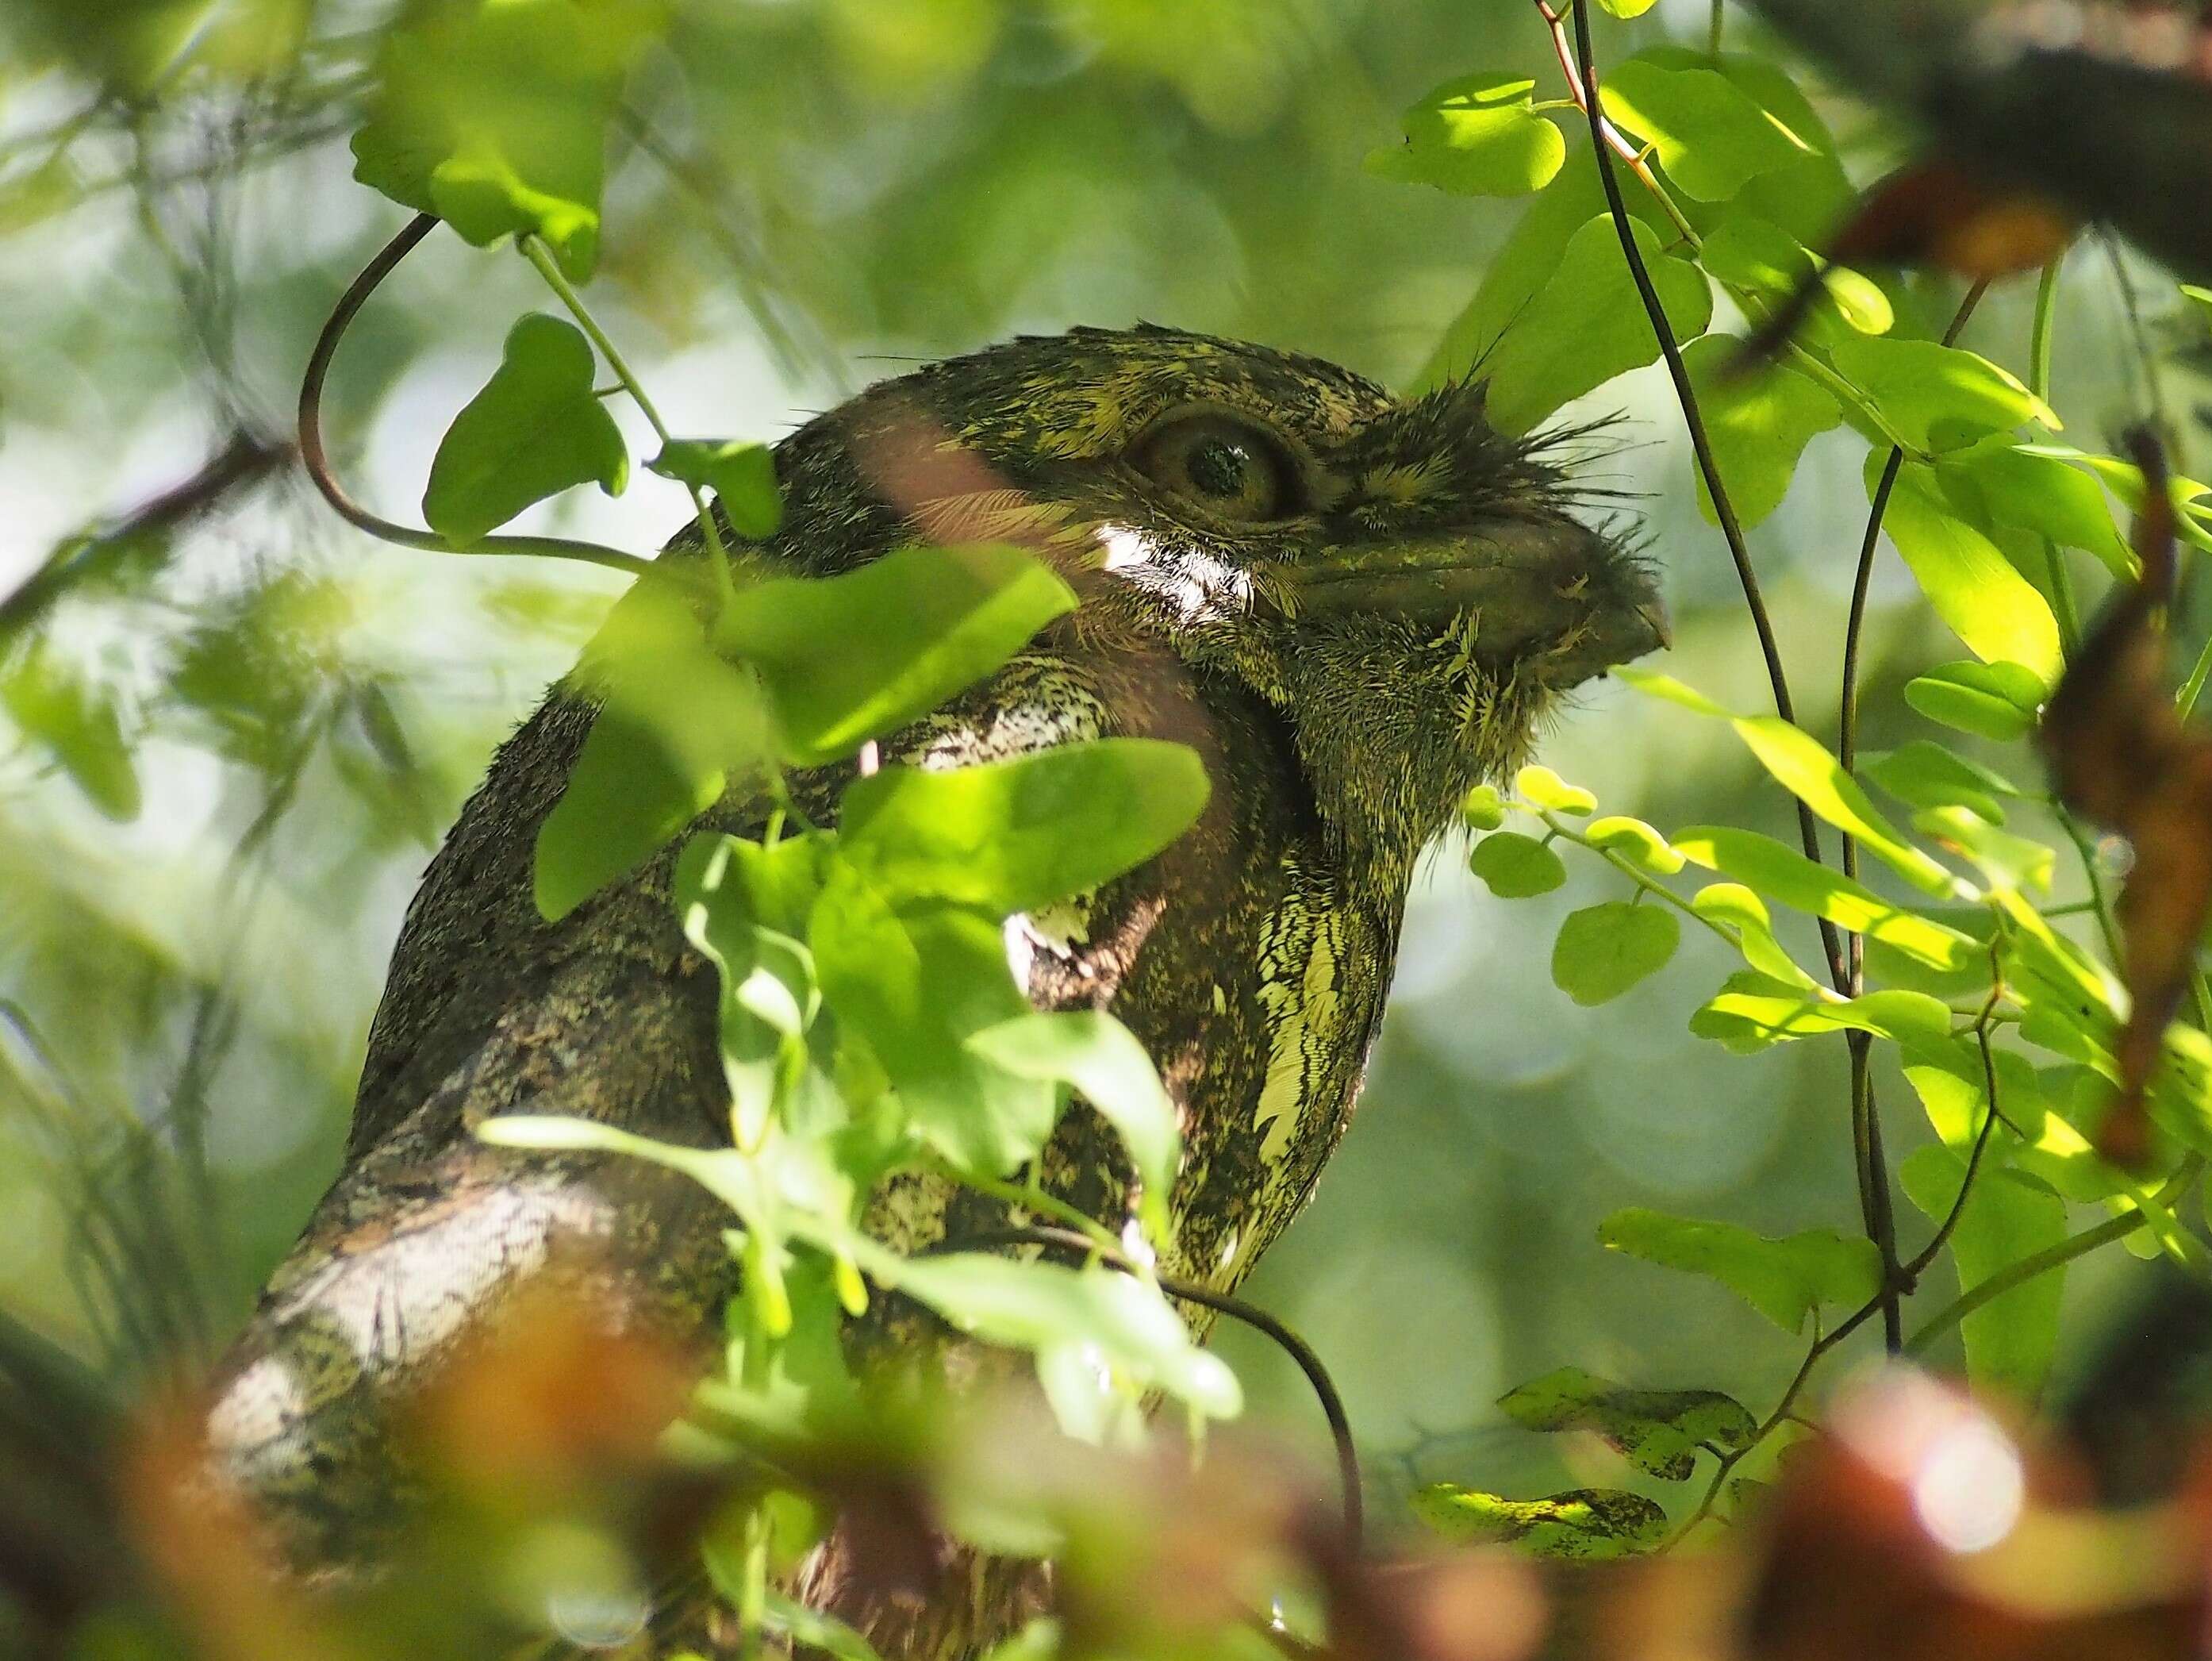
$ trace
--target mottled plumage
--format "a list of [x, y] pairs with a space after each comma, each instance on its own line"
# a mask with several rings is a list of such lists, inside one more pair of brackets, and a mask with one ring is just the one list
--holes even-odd
[[[887, 382], [798, 431], [777, 448], [786, 526], [746, 557], [776, 569], [830, 575], [911, 539], [1008, 539], [1036, 548], [1072, 577], [1085, 603], [993, 681], [883, 745], [885, 758], [945, 766], [1096, 733], [1169, 737], [1197, 747], [1215, 785], [1202, 822], [1158, 858], [1083, 902], [1010, 924], [1009, 952], [1039, 1007], [1108, 1006], [1146, 1043], [1183, 1115], [1188, 1152], [1174, 1196], [1174, 1272], [1233, 1286], [1300, 1208], [1345, 1128], [1389, 980], [1411, 863], [1472, 784], [1517, 762], [1561, 691], [1661, 642], [1650, 581], [1622, 550], [1565, 515], [1567, 487], [1536, 447], [1492, 433], [1470, 386], [1406, 402], [1331, 364], [1248, 345], [1149, 327], [1022, 340]], [[671, 856], [549, 925], [532, 903], [532, 843], [590, 727], [588, 689], [564, 684], [504, 748], [430, 869], [403, 932], [373, 1031], [344, 1169], [225, 1367], [214, 1429], [231, 1473], [269, 1500], [295, 1551], [313, 1561], [358, 1554], [393, 1482], [381, 1439], [395, 1399], [525, 1276], [568, 1274], [590, 1281], [627, 1317], [699, 1327], [727, 1287], [714, 1208], [681, 1180], [635, 1165], [495, 1152], [468, 1135], [484, 1116], [514, 1111], [583, 1113], [648, 1134], [709, 1145], [726, 1135], [711, 969], [685, 946], [666, 901]], [[1093, 1215], [1117, 1223], [1127, 1208], [1129, 1172], [1095, 1116], [1071, 1113], [1042, 1162], [1045, 1181]], [[907, 1178], [877, 1197], [874, 1225], [908, 1244], [990, 1217], [983, 1202]], [[888, 1654], [958, 1654], [988, 1620], [939, 1609], [871, 1616]], [[830, 819], [849, 767], [798, 780], [808, 811]], [[707, 817], [730, 830], [758, 830], [762, 804], [736, 794]]]

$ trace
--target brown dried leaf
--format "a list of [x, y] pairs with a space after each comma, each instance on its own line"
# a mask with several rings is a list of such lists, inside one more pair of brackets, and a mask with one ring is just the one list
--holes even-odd
[[2138, 583], [2118, 593], [2094, 627], [2045, 709], [2040, 735], [2058, 795], [2067, 807], [2126, 837], [2136, 855], [2117, 907], [2124, 940], [2122, 971], [2132, 1007], [2118, 1045], [2118, 1098], [2099, 1132], [2099, 1152], [2115, 1161], [2140, 1165], [2150, 1153], [2146, 1095], [2168, 1025], [2188, 983], [2197, 944], [2212, 906], [2212, 737], [2186, 728], [2166, 688], [2164, 613], [2175, 572], [2175, 519], [2162, 449], [2148, 435], [2138, 431], [2130, 441], [2144, 475], [2144, 503], [2132, 536], [2142, 568]]

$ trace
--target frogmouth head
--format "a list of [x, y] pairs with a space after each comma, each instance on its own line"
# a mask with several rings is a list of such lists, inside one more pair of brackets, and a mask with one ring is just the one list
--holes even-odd
[[[1574, 686], [1668, 642], [1652, 574], [1620, 541], [1577, 520], [1558, 445], [1501, 435], [1486, 423], [1479, 382], [1404, 399], [1329, 362], [1262, 347], [1150, 326], [1018, 340], [884, 384], [829, 418], [837, 446], [906, 536], [915, 527], [940, 541], [1009, 539], [1043, 549], [1076, 580], [1085, 600], [1074, 628], [1103, 648], [1133, 637], [1168, 648], [1205, 678], [1244, 688], [1285, 724], [1332, 836], [1398, 868], [1447, 822], [1467, 788], [1522, 758], [1544, 715]], [[781, 464], [798, 519], [809, 520], [803, 433]]]

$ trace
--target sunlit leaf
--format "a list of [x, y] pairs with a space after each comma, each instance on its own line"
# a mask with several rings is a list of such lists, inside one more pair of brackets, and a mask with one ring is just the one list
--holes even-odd
[[621, 494], [628, 480], [629, 454], [618, 428], [592, 392], [595, 359], [581, 332], [562, 319], [534, 313], [518, 320], [506, 338], [501, 363], [484, 386], [457, 416], [434, 457], [422, 506], [425, 519], [452, 546], [465, 549], [533, 503], [580, 484], [596, 481], [609, 496]]
[[896, 1289], [923, 1302], [958, 1329], [993, 1342], [1039, 1351], [1060, 1344], [1091, 1345], [1102, 1362], [1126, 1370], [1140, 1385], [1164, 1389], [1211, 1418], [1230, 1418], [1242, 1410], [1242, 1392], [1226, 1365], [1194, 1344], [1186, 1328], [1156, 1288], [1134, 1277], [1097, 1267], [1077, 1270], [974, 1253], [902, 1258], [896, 1274]]
[[1613, 815], [1594, 820], [1584, 830], [1585, 839], [1593, 846], [1619, 856], [1641, 870], [1654, 875], [1670, 875], [1682, 869], [1686, 859], [1655, 827], [1632, 817]]
[[647, 464], [653, 472], [698, 488], [711, 490], [739, 535], [756, 539], [772, 536], [782, 522], [782, 507], [771, 449], [762, 443], [739, 441], [673, 440]]
[[1634, 1555], [1656, 1548], [1666, 1536], [1666, 1515], [1655, 1501], [1624, 1490], [1577, 1489], [1525, 1502], [1438, 1482], [1416, 1491], [1410, 1500], [1416, 1513], [1433, 1531], [1453, 1542], [1513, 1546], [1536, 1556], [1569, 1560], [1607, 1560]]
[[1965, 806], [1945, 805], [1925, 809], [1914, 815], [1914, 828], [1966, 855], [1991, 884], [2047, 895], [2051, 890], [2057, 861], [2053, 848], [2001, 829]]
[[2022, 737], [2034, 724], [2047, 692], [2046, 684], [2018, 663], [1962, 661], [1942, 666], [1909, 681], [1903, 691], [1906, 703], [1927, 718], [1966, 732], [2002, 742]]
[[1555, 943], [1551, 965], [1553, 982], [1581, 1006], [1593, 1006], [1611, 1001], [1665, 965], [1680, 943], [1680, 925], [1674, 913], [1662, 905], [1611, 902], [1574, 911], [1564, 921]]
[[1000, 923], [993, 916], [947, 904], [897, 910], [890, 897], [848, 861], [833, 860], [807, 933], [825, 998], [838, 1019], [865, 1039], [892, 1082], [921, 1135], [959, 1168], [989, 1177], [1003, 1176], [1036, 1155], [1051, 1130], [1057, 1106], [1050, 1083], [1009, 1072], [967, 1047], [969, 1036], [1030, 1013], [1026, 999], [1011, 977]]
[[[1843, 411], [1832, 392], [1784, 365], [1774, 365], [1754, 375], [1731, 372], [1743, 344], [1733, 336], [1710, 334], [1689, 344], [1684, 352], [1725, 491], [1744, 526], [1755, 526], [1771, 515], [1784, 500], [1805, 447], [1813, 437], [1841, 423]], [[1700, 473], [1697, 481], [1699, 505], [1709, 522], [1717, 522], [1712, 501]]]
[[1828, 920], [1852, 932], [1869, 934], [1937, 968], [1954, 968], [1979, 952], [1979, 945], [1964, 933], [1892, 904], [1863, 885], [1772, 838], [1733, 827], [1689, 827], [1675, 834], [1674, 844], [1690, 861], [1729, 875], [1771, 898]]
[[1540, 1433], [1592, 1430], [1647, 1474], [1676, 1482], [1692, 1475], [1701, 1447], [1725, 1455], [1748, 1446], [1757, 1429], [1750, 1414], [1734, 1398], [1712, 1390], [1648, 1390], [1626, 1387], [1577, 1367], [1566, 1366], [1520, 1385], [1499, 1398], [1498, 1405], [1515, 1423]]
[[[2025, 1404], [2038, 1396], [2057, 1351], [2064, 1279], [2063, 1265], [2039, 1275], [1968, 1314], [1960, 1323], [1969, 1380], [1978, 1388], [2000, 1390]], [[2011, 1264], [2058, 1244], [2068, 1233], [2065, 1201], [2012, 1170], [1990, 1169], [1984, 1162], [1948, 1244], [1962, 1287], [1973, 1287]], [[1951, 1214], [1967, 1170], [1964, 1158], [1948, 1147], [1930, 1147], [1917, 1150], [1899, 1166], [1899, 1179], [1921, 1212], [1938, 1222]]]
[[422, 9], [382, 37], [365, 118], [352, 140], [358, 179], [408, 206], [437, 214], [479, 246], [524, 232], [542, 235], [574, 281], [587, 277], [597, 259], [605, 130], [631, 62], [665, 26], [665, 8], [657, 0], [460, 0], [460, 3]]
[[975, 907], [998, 915], [1028, 910], [1094, 889], [1160, 851], [1197, 819], [1209, 797], [1208, 780], [1196, 752], [1183, 745], [1153, 739], [1112, 739], [1057, 745], [1006, 760], [943, 770], [889, 766], [851, 786], [844, 800], [841, 850], [845, 860], [899, 902], [939, 901]]
[[1731, 724], [1769, 772], [1823, 819], [1845, 831], [1917, 886], [1931, 894], [1952, 893], [1957, 881], [1941, 864], [1905, 840], [1823, 745], [1794, 724], [1775, 716], [1735, 719]]
[[1752, 972], [1731, 975], [1717, 995], [1692, 1016], [1692, 1034], [1720, 1043], [1735, 1054], [1749, 1054], [1774, 1044], [1855, 1029], [1911, 1046], [1940, 1043], [1950, 1033], [1950, 1012], [1939, 999], [1917, 992], [1889, 988], [1847, 999], [1821, 989]]
[[1752, 889], [1736, 883], [1716, 883], [1701, 889], [1690, 901], [1696, 914], [1725, 928], [1735, 940], [1750, 968], [1764, 976], [1784, 983], [1811, 988], [1816, 982], [1778, 944], [1766, 908]]
[[1698, 714], [1725, 719], [1734, 719], [1732, 712], [1708, 697], [1672, 676], [1632, 665], [1623, 665], [1612, 671], [1612, 675], [1645, 694], [1674, 703]]
[[1646, 59], [1629, 59], [1601, 77], [1601, 100], [1607, 117], [1651, 143], [1668, 176], [1691, 196], [1707, 201], [1726, 201], [1756, 174], [1795, 161], [1806, 149], [1789, 131], [1719, 73], [1705, 68], [1668, 68]]
[[1540, 190], [1557, 174], [1566, 155], [1566, 142], [1557, 125], [1529, 107], [1534, 82], [1526, 78], [1482, 74], [1456, 77], [1434, 88], [1404, 113], [1405, 143], [1370, 151], [1365, 164], [1370, 173], [1401, 181], [1429, 185], [1459, 195], [1514, 196]]
[[724, 623], [720, 645], [757, 666], [775, 710], [786, 759], [799, 766], [817, 764], [848, 755], [864, 741], [901, 727], [998, 668], [1052, 619], [1074, 609], [1076, 598], [1062, 580], [1022, 550], [997, 544], [899, 549], [835, 578], [774, 578], [744, 587]]
[[1821, 270], [1822, 295], [1847, 326], [1863, 334], [1886, 334], [1896, 322], [1893, 307], [1880, 287], [1850, 267], [1822, 264], [1808, 248], [1771, 221], [1753, 213], [1735, 210], [1705, 237], [1699, 261], [1718, 281], [1776, 302], [1789, 302]]
[[713, 652], [684, 595], [664, 581], [640, 582], [617, 605], [586, 652], [578, 680], [602, 703], [560, 799], [538, 830], [535, 852], [535, 895], [542, 914], [557, 920], [599, 888], [642, 865], [720, 797], [730, 774], [759, 764], [769, 737], [759, 688], [746, 672]]
[[1972, 351], [1933, 342], [1894, 337], [1850, 336], [1833, 342], [1831, 350], [1836, 368], [1872, 398], [1894, 430], [1914, 447], [1924, 450], [1958, 448], [1992, 431], [2008, 430], [2033, 420], [2056, 431], [2060, 424], [2055, 412], [2013, 374]]
[[1929, 469], [1909, 462], [1898, 473], [1883, 524], [1938, 616], [1984, 662], [2014, 662], [2049, 684], [2055, 681], [2064, 662], [2057, 627], [2049, 603], [1988, 538], [1960, 518]]
[[1863, 757], [1863, 769], [1887, 793], [1910, 806], [1921, 808], [1961, 806], [1971, 811], [1992, 825], [2002, 825], [2007, 817], [1999, 796], [2017, 796], [2021, 793], [2002, 776], [1947, 748], [1923, 739], [1914, 739], [1889, 752]]
[[1639, 1208], [1614, 1212], [1599, 1225], [1600, 1244], [1644, 1261], [1718, 1280], [1786, 1332], [1800, 1331], [1807, 1316], [1826, 1305], [1856, 1307], [1872, 1298], [1881, 1285], [1881, 1256], [1873, 1242], [1824, 1230], [1808, 1230], [1783, 1238], [1769, 1238], [1730, 1224], [1679, 1218]]
[[1938, 478], [1954, 497], [1965, 493], [1986, 524], [2026, 531], [2062, 547], [2083, 549], [2095, 556], [2117, 579], [2133, 580], [2136, 564], [2096, 478], [2052, 454], [1998, 435], [1942, 456], [1937, 466]]
[[[1488, 378], [1487, 412], [1493, 425], [1509, 435], [1525, 433], [1565, 402], [1659, 356], [1659, 345], [1628, 270], [1612, 219], [1601, 214], [1590, 219], [1571, 236], [1540, 299], [1498, 342], [1485, 367]], [[1633, 219], [1638, 242], [1669, 323], [1680, 339], [1702, 334], [1711, 315], [1711, 300], [1707, 280], [1693, 265], [1663, 252], [1658, 236]]]
[[1012, 1074], [1069, 1085], [1113, 1127], [1127, 1148], [1142, 1185], [1140, 1216], [1157, 1242], [1166, 1243], [1169, 1226], [1168, 1202], [1180, 1161], [1182, 1143], [1175, 1108], [1148, 1054], [1125, 1026], [1103, 1010], [1076, 1010], [1029, 1014], [969, 1035], [968, 1047]]
[[1518, 770], [1514, 785], [1518, 794], [1539, 808], [1579, 817], [1589, 815], [1596, 806], [1596, 797], [1585, 788], [1567, 782], [1551, 769], [1541, 765], [1528, 765]]

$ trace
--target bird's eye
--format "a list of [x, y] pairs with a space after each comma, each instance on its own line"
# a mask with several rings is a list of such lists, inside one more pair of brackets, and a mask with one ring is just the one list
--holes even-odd
[[1171, 421], [1148, 435], [1133, 457], [1139, 470], [1161, 485], [1197, 503], [1220, 517], [1243, 521], [1265, 521], [1296, 512], [1297, 467], [1279, 441], [1256, 424], [1222, 415], [1203, 414]]

